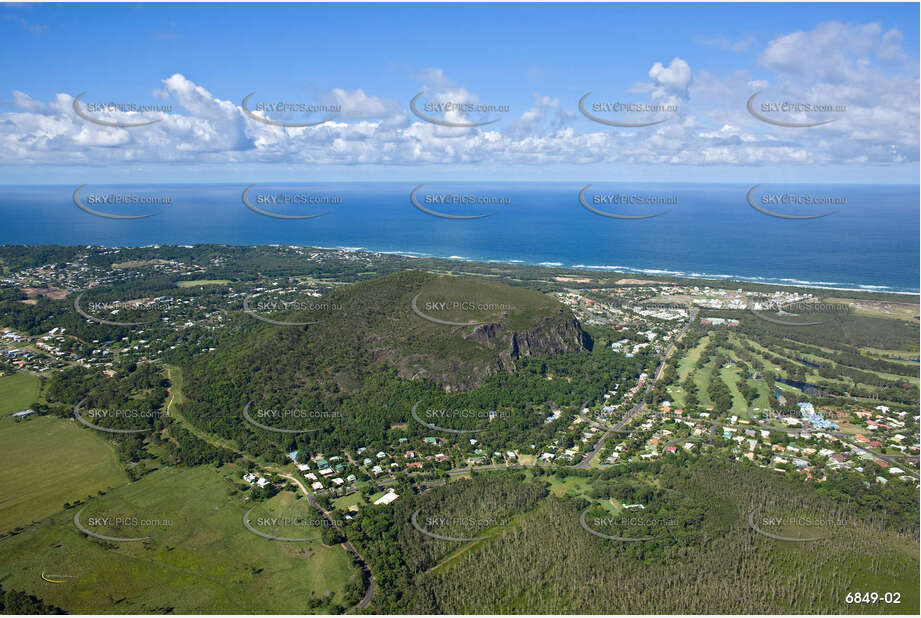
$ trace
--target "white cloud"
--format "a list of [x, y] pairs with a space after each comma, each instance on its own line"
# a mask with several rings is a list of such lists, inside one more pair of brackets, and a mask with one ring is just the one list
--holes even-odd
[[399, 102], [386, 100], [366, 94], [361, 88], [350, 92], [343, 89], [336, 88], [321, 94], [318, 98], [321, 103], [328, 105], [338, 105], [342, 110], [336, 115], [336, 119], [355, 119], [380, 118], [388, 116], [400, 115], [403, 111], [402, 107]]
[[512, 136], [523, 137], [533, 135], [542, 135], [562, 129], [575, 118], [575, 114], [567, 109], [558, 98], [543, 96], [536, 96], [532, 107], [522, 113], [509, 131]]
[[655, 85], [653, 92], [653, 98], [661, 98], [671, 96], [687, 99], [688, 95], [688, 88], [692, 81], [692, 71], [687, 62], [679, 58], [674, 58], [668, 67], [663, 66], [660, 62], [656, 62], [648, 72]]
[[772, 40], [759, 57], [759, 62], [765, 67], [782, 74], [794, 75], [804, 79], [819, 80], [831, 83], [842, 83], [865, 76], [869, 72], [877, 72], [884, 69], [873, 61], [895, 62], [903, 60], [905, 56], [901, 46], [902, 34], [894, 28], [886, 31], [877, 23], [858, 25], [843, 24], [839, 22], [826, 22], [809, 31], [798, 31], [780, 36]]
[[[651, 65], [646, 90], [655, 101], [680, 101], [680, 110], [661, 125], [642, 129], [612, 129], [596, 125], [573, 113], [576, 109], [570, 95], [534, 94], [530, 108], [486, 115], [501, 121], [484, 127], [457, 129], [436, 125], [409, 114], [405, 101], [391, 101], [361, 90], [332, 89], [317, 96], [318, 101], [341, 105], [343, 111], [319, 126], [296, 128], [274, 127], [245, 116], [237, 102], [221, 98], [181, 73], [166, 77], [156, 97], [173, 103], [172, 111], [141, 115], [161, 121], [150, 126], [120, 129], [96, 125], [73, 114], [71, 95], [62, 93], [45, 102], [13, 90], [14, 109], [0, 114], [0, 164], [117, 166], [156, 163], [275, 163], [295, 165], [368, 164], [402, 166], [467, 163], [501, 170], [501, 166], [604, 163], [620, 164], [731, 165], [882, 165], [919, 161], [918, 69], [905, 62], [900, 33], [871, 24], [862, 26], [822, 25], [813, 30], [782, 34], [769, 41], [759, 58], [764, 76], [739, 69], [723, 75], [692, 69], [682, 58]], [[759, 122], [745, 110], [745, 101], [755, 91], [767, 88], [797, 99], [846, 104], [848, 109], [832, 124], [812, 129], [786, 129]], [[447, 78], [442, 69], [429, 69], [418, 76], [425, 86], [426, 102], [511, 104], [467, 89]], [[459, 112], [430, 115], [452, 120], [481, 120]], [[124, 120], [138, 116], [115, 113], [111, 117]], [[816, 57], [814, 65], [804, 66], [803, 58]]]
[[422, 71], [415, 76], [418, 81], [427, 86], [439, 89], [446, 89], [454, 86], [454, 82], [446, 77], [443, 69], [428, 68]]
[[13, 90], [14, 104], [15, 106], [21, 109], [34, 112], [39, 112], [45, 110], [46, 106], [42, 103], [32, 98], [28, 95], [17, 90]]

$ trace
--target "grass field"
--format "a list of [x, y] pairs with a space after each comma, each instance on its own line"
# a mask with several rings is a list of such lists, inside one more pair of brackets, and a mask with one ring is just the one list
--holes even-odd
[[558, 496], [568, 495], [573, 497], [578, 496], [585, 497], [587, 492], [591, 489], [592, 485], [591, 479], [585, 477], [573, 476], [566, 476], [562, 478], [554, 475], [549, 477], [541, 477], [545, 480], [549, 480], [550, 485], [549, 488], [551, 493]]
[[[0, 579], [6, 587], [23, 590], [74, 613], [291, 613], [332, 612], [334, 605], [347, 605], [343, 597], [348, 583], [357, 584], [361, 576], [342, 547], [325, 547], [319, 542], [285, 542], [268, 540], [249, 532], [242, 524], [242, 516], [252, 505], [246, 503], [247, 492], [239, 492], [241, 471], [231, 464], [219, 470], [207, 465], [189, 469], [165, 468], [86, 503], [80, 522], [89, 530], [110, 536], [126, 537], [153, 536], [153, 540], [112, 544], [87, 537], [76, 530], [72, 519], [79, 509], [67, 510], [16, 536], [0, 541]], [[317, 517], [304, 500], [293, 500], [289, 494], [280, 494], [278, 501], [260, 505], [258, 509]], [[159, 521], [158, 525], [93, 526], [93, 516], [117, 515]], [[41, 573], [72, 576], [59, 584], [46, 583]], [[325, 599], [315, 609], [308, 606], [310, 599]]]
[[[774, 354], [778, 354], [787, 357], [800, 357], [815, 364], [829, 361], [830, 355], [835, 352], [818, 346], [807, 346], [816, 351], [811, 353], [805, 353], [784, 348], [778, 348], [771, 350]], [[916, 385], [919, 384], [919, 376], [901, 376], [871, 369], [861, 369], [860, 371], [876, 375], [884, 379], [899, 382], [907, 381]], [[818, 373], [812, 367], [806, 367], [807, 381], [814, 382], [820, 379]], [[752, 339], [746, 338], [746, 342], [760, 352], [765, 348]], [[772, 361], [764, 353], [758, 354], [767, 365], [773, 367]], [[787, 377], [785, 372], [775, 367], [775, 374], [779, 377]], [[903, 363], [911, 365], [918, 366], [914, 363]], [[911, 353], [906, 353], [907, 357], [911, 357]]]
[[388, 493], [387, 491], [380, 491], [371, 495], [368, 499], [369, 503], [373, 504], [374, 502]]
[[732, 396], [732, 406], [729, 413], [745, 419], [749, 418], [745, 400], [739, 389], [738, 385], [741, 380], [740, 373], [737, 366], [731, 365], [720, 370], [720, 377], [727, 386]]
[[319, 511], [310, 506], [303, 494], [293, 491], [282, 491], [268, 501], [255, 505], [249, 513], [250, 524], [258, 531], [283, 538], [304, 539], [320, 539], [323, 531], [326, 527], [325, 521]]
[[675, 407], [683, 407], [686, 402], [686, 394], [683, 389], [679, 386], [693, 370], [696, 363], [700, 357], [709, 340], [709, 336], [703, 336], [695, 347], [689, 350], [679, 359], [677, 367], [677, 378], [674, 385], [670, 385], [668, 389], [669, 395]]
[[709, 336], [703, 336], [696, 346], [688, 351], [682, 358], [679, 363], [677, 369], [679, 382], [684, 381], [691, 372], [709, 342]]
[[163, 264], [169, 264], [169, 260], [157, 259], [149, 259], [147, 260], [133, 260], [112, 264], [112, 268], [117, 269], [139, 268], [145, 266]]
[[341, 511], [348, 511], [350, 506], [354, 505], [360, 507], [367, 505], [363, 500], [361, 492], [355, 492], [344, 496], [335, 498], [331, 501], [335, 508]]
[[759, 394], [751, 406], [754, 408], [764, 409], [770, 407], [773, 396], [764, 380], [760, 379], [748, 379], [747, 383], [757, 389]]
[[[733, 384], [727, 383], [734, 396], [740, 385], [744, 383], [758, 391], [758, 395], [752, 403], [752, 408], [766, 408], [770, 406], [774, 396], [768, 389], [767, 383], [762, 379], [749, 378], [742, 375], [741, 370], [737, 369], [738, 379]], [[741, 347], [738, 336], [734, 333], [729, 335], [729, 341], [732, 345], [732, 349], [728, 350], [729, 357], [737, 362], [741, 360], [736, 353]], [[748, 406], [745, 406], [745, 414], [739, 416], [742, 418], [749, 418]]]
[[542, 316], [555, 313], [558, 309], [559, 303], [555, 298], [529, 289], [513, 287], [488, 281], [465, 279], [453, 277], [438, 277], [425, 283], [419, 295], [418, 306], [424, 311], [427, 302], [466, 303], [456, 310], [436, 311], [433, 315], [438, 318], [461, 323], [471, 321], [496, 319], [506, 314], [509, 328], [518, 329], [530, 328]]
[[30, 374], [22, 373], [16, 373], [11, 375], [0, 377], [0, 414], [8, 414], [24, 410], [35, 404], [38, 399], [40, 388], [40, 379]]
[[114, 448], [95, 432], [78, 426], [74, 421], [46, 416], [17, 421], [7, 417], [0, 418], [0, 465], [3, 471], [0, 482], [0, 533], [43, 519], [61, 510], [65, 502], [72, 502], [112, 487], [124, 484], [128, 479], [118, 463]]
[[184, 288], [206, 285], [224, 285], [230, 283], [230, 280], [185, 280], [177, 282], [177, 287]]
[[702, 369], [693, 371], [692, 379], [697, 387], [697, 391], [700, 407], [708, 410], [713, 409], [714, 405], [707, 392], [710, 384], [712, 373], [714, 369], [712, 360], [709, 360]]
[[182, 391], [183, 379], [182, 373], [180, 367], [168, 366], [166, 369], [166, 376], [170, 381], [169, 396], [165, 408], [165, 415], [170, 417], [173, 406], [180, 406], [184, 404], [186, 400]]
[[187, 420], [180, 412], [180, 406], [187, 401], [182, 391], [183, 379], [181, 368], [166, 364], [166, 375], [170, 381], [169, 396], [166, 406], [166, 414], [176, 421], [198, 438], [216, 447], [227, 449], [239, 454], [246, 459], [257, 461], [254, 457], [244, 455], [239, 447], [235, 442], [201, 430]]
[[[892, 350], [880, 348], [864, 347], [860, 352], [875, 356], [882, 357], [893, 362], [918, 366], [917, 361], [919, 357], [918, 350]], [[904, 360], [906, 359], [914, 359], [912, 360]]]

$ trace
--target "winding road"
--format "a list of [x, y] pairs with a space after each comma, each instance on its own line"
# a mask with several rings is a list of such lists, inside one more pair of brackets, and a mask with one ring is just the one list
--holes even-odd
[[[345, 549], [354, 555], [362, 571], [368, 586], [364, 596], [355, 607], [359, 609], [364, 609], [369, 606], [373, 596], [374, 590], [374, 577], [370, 570], [367, 562], [364, 558], [350, 542], [347, 540], [340, 544]], [[331, 516], [317, 501], [315, 495], [309, 492], [299, 479], [292, 475], [286, 474], [280, 474], [279, 476], [291, 480], [304, 492], [310, 505], [319, 511], [330, 526], [336, 528], [344, 537], [346, 536], [342, 530], [336, 523]]]

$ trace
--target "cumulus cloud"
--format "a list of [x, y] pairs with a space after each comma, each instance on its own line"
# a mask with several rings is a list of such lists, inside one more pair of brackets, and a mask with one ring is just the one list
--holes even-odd
[[778, 72], [813, 80], [817, 79], [833, 83], [842, 83], [863, 76], [868, 72], [884, 70], [884, 66], [876, 66], [875, 61], [891, 62], [904, 60], [905, 55], [902, 49], [902, 35], [898, 30], [892, 29], [885, 31], [879, 23], [852, 25], [837, 22], [826, 22], [809, 31], [797, 31], [774, 38], [759, 56], [759, 62], [765, 67]]
[[415, 77], [419, 82], [427, 86], [440, 89], [450, 88], [454, 86], [454, 82], [446, 77], [443, 69], [428, 68], [418, 73]]
[[538, 135], [545, 135], [562, 129], [566, 126], [575, 118], [575, 114], [566, 108], [559, 98], [544, 96], [536, 96], [532, 107], [521, 114], [510, 130], [510, 134], [519, 137]]
[[366, 94], [362, 88], [352, 91], [336, 88], [321, 94], [318, 98], [321, 103], [328, 105], [336, 105], [341, 109], [337, 117], [343, 119], [356, 119], [379, 118], [401, 114], [403, 110], [399, 102], [386, 100]]
[[[893, 29], [885, 30], [879, 23], [849, 24], [826, 22], [809, 31], [797, 31], [779, 36], [770, 41], [759, 57], [759, 63], [776, 75], [765, 97], [777, 92], [782, 100], [839, 106], [845, 110], [829, 116], [835, 121], [821, 128], [822, 149], [834, 150], [833, 158], [842, 163], [893, 163], [919, 160], [919, 83], [917, 67], [906, 60], [900, 31]], [[815, 116], [793, 114], [793, 120], [813, 120]]]
[[14, 89], [13, 94], [13, 102], [16, 107], [27, 111], [36, 112], [40, 112], [46, 109], [47, 106], [24, 93]]
[[648, 73], [655, 86], [652, 93], [654, 98], [678, 97], [682, 99], [688, 99], [688, 89], [692, 81], [692, 72], [688, 63], [681, 58], [674, 58], [668, 67], [663, 66], [659, 61], [655, 63]]
[[[73, 96], [62, 93], [45, 102], [20, 91], [13, 91], [11, 111], [0, 114], [0, 163], [110, 166], [155, 163], [235, 163], [421, 165], [452, 163], [491, 166], [614, 163], [694, 165], [882, 165], [918, 161], [918, 70], [905, 61], [900, 33], [874, 25], [823, 24], [812, 30], [780, 34], [767, 42], [758, 58], [763, 76], [740, 69], [722, 75], [694, 68], [681, 58], [652, 64], [645, 90], [655, 101], [680, 101], [680, 112], [657, 126], [639, 129], [614, 129], [592, 123], [578, 115], [571, 97], [535, 92], [528, 107], [483, 116], [501, 121], [486, 126], [460, 129], [438, 126], [408, 113], [406, 102], [383, 99], [363, 90], [332, 89], [318, 95], [317, 101], [340, 105], [342, 111], [317, 126], [294, 128], [272, 126], [247, 116], [236, 102], [218, 96], [180, 72], [165, 78], [152, 96], [171, 103], [172, 110], [142, 114], [142, 119], [158, 119], [157, 124], [134, 128], [103, 127], [80, 118], [72, 110]], [[745, 102], [752, 93], [765, 88], [806, 99], [845, 104], [848, 110], [833, 123], [813, 130], [787, 129], [759, 122], [746, 111]], [[428, 69], [418, 75], [427, 102], [510, 104], [467, 89], [447, 77], [442, 69]], [[480, 120], [479, 115], [459, 112], [431, 112], [433, 117], [465, 121]], [[112, 112], [112, 119], [137, 119], [137, 115]], [[809, 67], [803, 59], [816, 59]]]

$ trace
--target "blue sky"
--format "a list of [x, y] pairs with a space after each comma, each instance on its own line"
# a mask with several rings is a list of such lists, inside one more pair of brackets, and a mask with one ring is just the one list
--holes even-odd
[[[528, 4], [277, 5], [71, 4], [0, 5], [0, 147], [0, 183], [143, 182], [302, 180], [610, 180], [917, 183], [919, 172], [919, 4]], [[675, 106], [677, 113], [604, 116], [612, 120], [666, 120], [652, 127], [613, 128], [588, 119], [578, 110], [579, 99], [591, 90], [589, 104], [611, 101]], [[242, 98], [255, 90], [254, 100], [339, 105], [339, 113], [263, 117], [287, 122], [330, 121], [303, 129], [276, 127], [244, 115]], [[786, 101], [845, 106], [846, 111], [771, 116], [800, 123], [835, 118], [830, 125], [802, 128], [781, 127], [755, 119], [744, 107], [749, 97], [760, 90], [759, 102]], [[445, 121], [499, 120], [485, 127], [448, 128], [422, 120], [409, 111], [409, 99], [422, 90], [426, 101], [509, 106], [506, 113], [429, 115]], [[75, 116], [72, 97], [87, 91], [84, 101], [171, 105], [170, 111], [130, 115], [116, 113], [93, 116], [108, 121], [159, 120], [155, 125], [127, 128], [103, 126]]]

